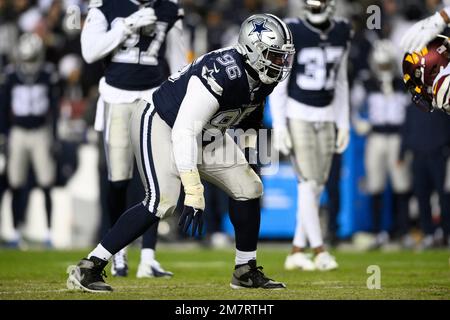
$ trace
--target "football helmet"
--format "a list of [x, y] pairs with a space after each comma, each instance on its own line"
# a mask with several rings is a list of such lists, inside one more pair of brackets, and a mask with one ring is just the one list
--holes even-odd
[[382, 88], [385, 93], [393, 93], [393, 87], [392, 83], [397, 71], [396, 50], [393, 44], [389, 39], [385, 39], [375, 41], [369, 58], [369, 62], [371, 70], [376, 79], [381, 82], [383, 88]]
[[439, 35], [418, 52], [406, 53], [404, 57], [402, 65], [403, 73], [403, 79], [406, 86], [412, 95], [412, 100], [421, 110], [429, 112], [434, 110], [433, 101], [433, 96], [432, 87], [435, 79], [439, 72], [449, 64], [450, 60], [449, 55], [450, 45], [449, 38]]
[[306, 13], [306, 17], [311, 23], [316, 24], [321, 24], [328, 20], [328, 19], [332, 17], [335, 11], [335, 0], [304, 0], [304, 8]]
[[281, 81], [287, 78], [292, 68], [293, 58], [295, 51], [291, 32], [285, 23], [279, 18], [271, 14], [256, 14], [248, 18], [242, 23], [239, 35], [237, 47], [238, 51], [245, 57], [247, 63], [257, 72], [260, 79], [263, 83], [268, 84]]
[[20, 36], [16, 50], [16, 57], [17, 61], [20, 71], [27, 75], [33, 75], [37, 73], [41, 67], [44, 61], [44, 45], [42, 40], [37, 34], [31, 33], [26, 33]]

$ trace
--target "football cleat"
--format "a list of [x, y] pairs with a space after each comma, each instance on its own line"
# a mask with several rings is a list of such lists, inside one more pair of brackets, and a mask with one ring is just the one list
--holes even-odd
[[371, 244], [368, 249], [371, 250], [376, 250], [381, 248], [385, 246], [389, 243], [390, 239], [389, 233], [385, 231], [382, 231], [375, 236], [374, 240]]
[[126, 251], [122, 249], [113, 256], [111, 260], [112, 261], [111, 268], [111, 275], [115, 277], [127, 277], [128, 275], [128, 267]]
[[252, 288], [275, 289], [282, 289], [286, 288], [285, 284], [280, 282], [275, 281], [266, 277], [262, 271], [263, 267], [260, 266], [256, 267], [256, 260], [250, 260], [247, 264], [236, 266], [234, 271], [232, 277], [230, 285], [232, 289]]
[[425, 235], [425, 236], [421, 241], [419, 244], [419, 251], [421, 251], [431, 249], [435, 247], [435, 243], [434, 236], [432, 235]]
[[161, 267], [159, 262], [155, 260], [150, 261], [152, 262], [140, 262], [136, 276], [138, 278], [151, 278], [156, 277], [171, 278], [173, 275], [173, 273], [165, 270]]
[[104, 268], [108, 262], [103, 260], [96, 257], [92, 257], [88, 259], [84, 257], [77, 265], [69, 266], [67, 272], [69, 275], [66, 283], [68, 290], [78, 290], [90, 292], [109, 292], [113, 291], [112, 287], [104, 282], [104, 278], [106, 275]]
[[336, 261], [334, 256], [330, 255], [329, 253], [325, 251], [325, 252], [318, 253], [314, 259], [315, 267], [316, 265], [317, 270], [324, 271], [328, 271], [333, 270], [338, 268], [338, 265]]
[[302, 252], [297, 252], [287, 256], [284, 266], [286, 270], [293, 270], [297, 269], [298, 270], [309, 271], [313, 271], [317, 268], [316, 267], [314, 263], [307, 254], [306, 254]]

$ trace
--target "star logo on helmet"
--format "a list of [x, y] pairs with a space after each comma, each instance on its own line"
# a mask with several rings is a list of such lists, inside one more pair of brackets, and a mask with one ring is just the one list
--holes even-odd
[[269, 28], [265, 26], [266, 21], [254, 21], [252, 22], [253, 26], [253, 30], [250, 31], [249, 35], [254, 34], [252, 33], [257, 33], [257, 36], [260, 41], [261, 39], [263, 31], [264, 32], [271, 32], [273, 31]]

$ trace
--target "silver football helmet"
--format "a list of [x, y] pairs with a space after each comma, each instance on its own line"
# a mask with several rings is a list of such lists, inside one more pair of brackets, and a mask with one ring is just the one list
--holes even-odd
[[20, 70], [24, 73], [28, 75], [32, 75], [36, 73], [41, 67], [44, 61], [44, 45], [42, 40], [37, 34], [31, 33], [26, 33], [20, 36], [16, 50], [16, 57]]
[[256, 14], [248, 18], [242, 23], [239, 35], [237, 47], [238, 51], [246, 58], [246, 62], [257, 72], [261, 81], [266, 84], [283, 81], [288, 76], [292, 68], [293, 57], [295, 53], [291, 31], [281, 19], [271, 14]]
[[393, 89], [392, 87], [392, 83], [397, 73], [397, 58], [396, 49], [394, 45], [390, 40], [386, 39], [382, 39], [374, 42], [373, 48], [370, 55], [369, 60], [370, 67], [374, 75], [385, 87], [382, 88], [385, 93], [391, 93]]
[[332, 17], [335, 11], [335, 0], [304, 0], [304, 8], [306, 13], [306, 17], [311, 23], [316, 24], [321, 24], [328, 20], [328, 19]]

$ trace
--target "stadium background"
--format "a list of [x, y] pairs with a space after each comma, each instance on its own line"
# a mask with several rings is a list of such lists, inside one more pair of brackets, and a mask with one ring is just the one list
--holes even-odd
[[[43, 38], [46, 45], [46, 59], [57, 65], [64, 84], [64, 95], [61, 101], [58, 131], [62, 150], [59, 154], [58, 165], [58, 182], [52, 193], [54, 203], [53, 225], [54, 247], [59, 248], [85, 247], [94, 244], [105, 231], [108, 221], [101, 204], [101, 185], [105, 180], [105, 165], [101, 143], [98, 135], [93, 129], [93, 121], [98, 94], [97, 85], [103, 68], [100, 63], [89, 65], [82, 61], [79, 37], [80, 28], [66, 28], [71, 9], [80, 7], [81, 25], [87, 10], [87, 1], [75, 0], [0, 0], [0, 71], [11, 62], [19, 34], [23, 32], [35, 32]], [[292, 16], [299, 11], [299, 1], [277, 0], [214, 1], [182, 0], [181, 4], [185, 11], [185, 42], [189, 49], [189, 58], [191, 59], [204, 53], [233, 43], [240, 24], [248, 15], [257, 12], [270, 12], [282, 17]], [[403, 31], [415, 21], [429, 15], [443, 4], [438, 0], [416, 1], [385, 0], [381, 1], [337, 1], [337, 15], [352, 20], [356, 33], [350, 56], [349, 80], [355, 80], [362, 71], [369, 69], [368, 60], [371, 42], [376, 38], [387, 37], [397, 44]], [[344, 155], [341, 171], [340, 190], [341, 203], [338, 234], [341, 239], [348, 239], [359, 233], [371, 230], [371, 217], [368, 198], [364, 184], [364, 138], [357, 135], [352, 131], [351, 143]], [[282, 158], [279, 175], [264, 177], [265, 191], [260, 238], [272, 240], [290, 240], [293, 235], [295, 224], [296, 194], [296, 179], [288, 161]], [[32, 176], [28, 185], [31, 190], [23, 233], [30, 240], [39, 242], [44, 236], [45, 224], [44, 199], [40, 191], [34, 188]], [[6, 191], [1, 202], [0, 236], [7, 243], [12, 233], [10, 194]], [[368, 31], [366, 23], [368, 17], [367, 6], [376, 4], [381, 8], [381, 29]], [[160, 237], [168, 242], [181, 239], [170, 218], [160, 226]], [[412, 198], [411, 207], [412, 230], [419, 231], [417, 206]], [[382, 224], [387, 228], [391, 227], [393, 214], [386, 205]], [[326, 224], [327, 196], [326, 192], [322, 198], [324, 224]], [[435, 198], [433, 204], [435, 221], [438, 226], [440, 213]], [[231, 235], [233, 230], [224, 214], [223, 230]], [[265, 124], [267, 128], [271, 127], [269, 108], [266, 108]], [[450, 174], [447, 174], [447, 189], [450, 193]], [[389, 201], [390, 195], [388, 186], [385, 196]], [[402, 57], [399, 49], [399, 62]]]

